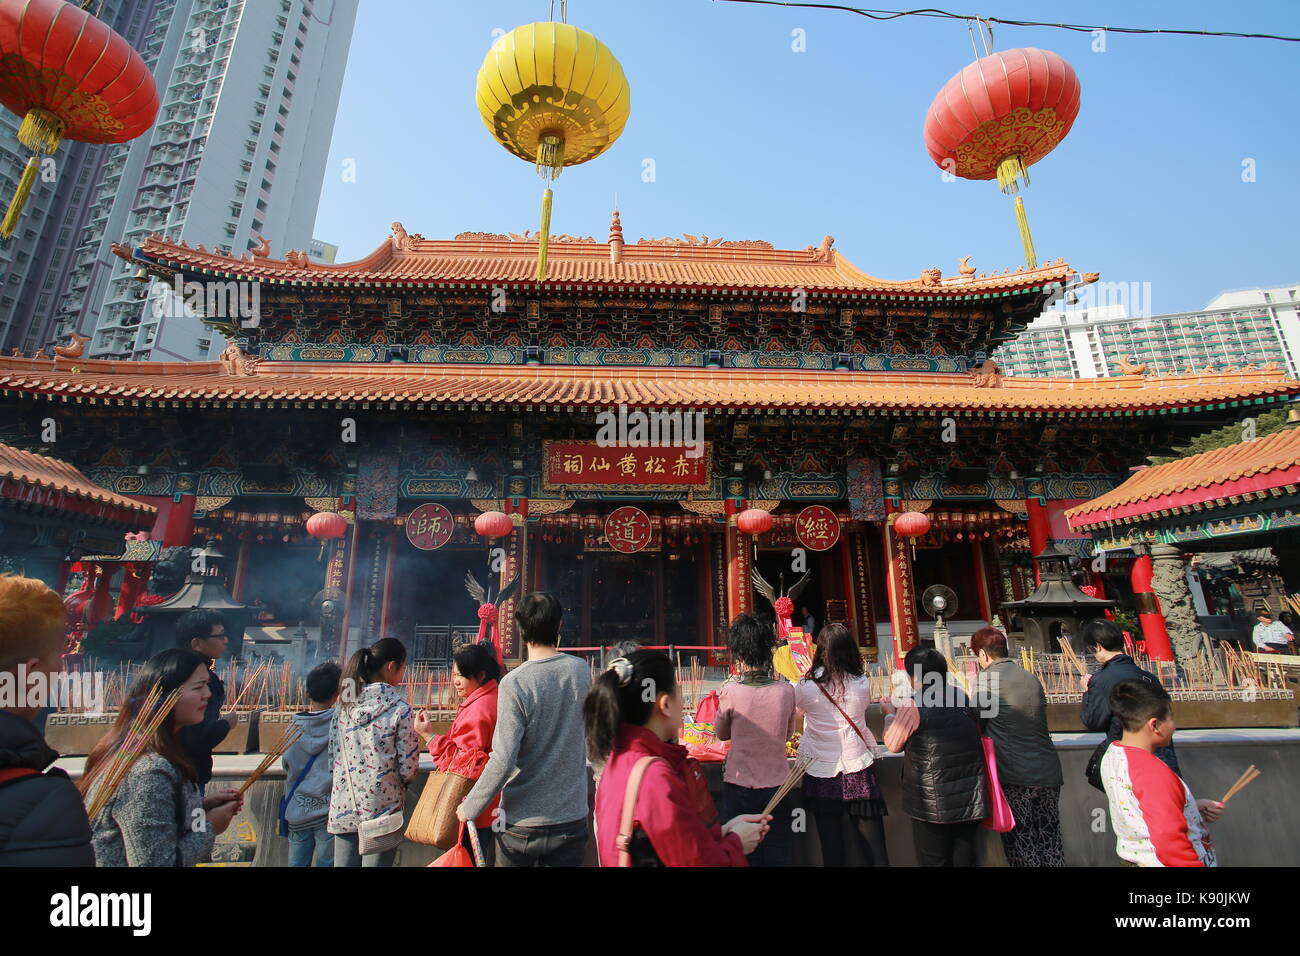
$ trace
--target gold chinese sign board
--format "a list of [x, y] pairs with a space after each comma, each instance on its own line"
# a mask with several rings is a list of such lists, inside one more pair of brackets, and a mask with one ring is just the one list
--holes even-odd
[[647, 490], [675, 490], [708, 489], [710, 481], [711, 443], [704, 443], [702, 454], [692, 455], [698, 448], [675, 446], [632, 447], [612, 445], [604, 446], [594, 441], [546, 441], [544, 453], [544, 487], [549, 490], [604, 490], [636, 488]]

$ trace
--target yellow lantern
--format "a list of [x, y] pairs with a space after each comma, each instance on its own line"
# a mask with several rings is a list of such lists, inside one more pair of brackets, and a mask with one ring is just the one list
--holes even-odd
[[534, 164], [547, 185], [543, 197], [538, 256], [537, 281], [546, 279], [553, 181], [566, 166], [578, 165], [599, 155], [611, 146], [623, 130], [630, 112], [630, 89], [620, 64], [606, 46], [590, 34], [566, 23], [540, 22], [519, 27], [495, 41], [479, 70], [475, 96], [486, 127], [507, 150]]

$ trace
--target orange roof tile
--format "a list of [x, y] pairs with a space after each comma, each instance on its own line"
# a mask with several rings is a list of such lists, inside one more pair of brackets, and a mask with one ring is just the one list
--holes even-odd
[[153, 517], [157, 511], [155, 507], [136, 500], [113, 493], [93, 482], [69, 463], [0, 444], [0, 479], [9, 479], [28, 487], [58, 492], [91, 502], [127, 510], [137, 517]]
[[1300, 429], [1290, 429], [1261, 438], [1224, 447], [1142, 470], [1110, 492], [1065, 512], [1071, 526], [1080, 529], [1133, 521], [1172, 512], [1198, 510], [1223, 504], [1233, 497], [1264, 495], [1271, 489], [1300, 484]]
[[[835, 250], [829, 236], [820, 247], [781, 251], [764, 242], [720, 243], [690, 237], [686, 240], [642, 240], [633, 244], [617, 243], [617, 262], [611, 261], [611, 244], [584, 240], [553, 241], [549, 247], [548, 285], [583, 284], [622, 287], [690, 287], [890, 293], [948, 298], [1028, 289], [1053, 282], [1063, 283], [1075, 272], [1060, 259], [1035, 268], [988, 275], [929, 276], [900, 281], [882, 280], [862, 272]], [[284, 260], [248, 252], [239, 258], [171, 242], [157, 235], [149, 236], [138, 251], [165, 265], [250, 280], [275, 280], [288, 283], [346, 285], [374, 283], [533, 283], [536, 274], [537, 239], [465, 232], [453, 240], [428, 240], [403, 233], [386, 238], [371, 254], [356, 262], [337, 264], [314, 263], [301, 252], [288, 252]], [[135, 250], [115, 244], [116, 254], [129, 260]]]
[[96, 360], [47, 360], [0, 357], [0, 391], [45, 394], [76, 400], [143, 401], [289, 402], [308, 401], [507, 406], [609, 406], [621, 403], [639, 407], [948, 410], [1016, 411], [1061, 413], [1139, 409], [1174, 409], [1300, 393], [1300, 382], [1286, 380], [1281, 372], [1243, 372], [1144, 380], [1137, 376], [1090, 379], [1003, 378], [1001, 387], [974, 387], [972, 375], [933, 373], [545, 366], [259, 362], [250, 374], [230, 375], [220, 363], [166, 363]]

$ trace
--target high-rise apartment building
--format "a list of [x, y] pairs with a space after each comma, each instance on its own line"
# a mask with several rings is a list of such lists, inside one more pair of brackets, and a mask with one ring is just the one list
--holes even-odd
[[221, 351], [221, 338], [163, 292], [140, 280], [111, 251], [112, 243], [138, 244], [152, 232], [192, 245], [244, 252], [265, 237], [276, 255], [310, 246], [358, 0], [150, 0], [135, 4], [149, 16], [146, 42], [162, 102], [155, 128], [133, 142], [109, 147], [64, 293], [55, 306], [57, 325], [47, 340], [62, 338], [73, 329], [92, 335], [90, 356], [168, 360], [199, 360]]
[[[6, 353], [15, 348], [29, 355], [53, 339], [57, 307], [66, 289], [82, 235], [88, 223], [93, 199], [113, 147], [66, 140], [56, 155], [43, 163], [41, 173], [13, 237], [0, 243], [0, 346]], [[162, 45], [152, 36], [158, 6], [170, 5], [170, 0], [106, 0], [94, 8], [97, 15], [139, 52], [153, 71]], [[18, 141], [16, 134], [22, 118], [0, 109], [0, 195], [10, 197], [30, 154]]]
[[1122, 358], [1147, 365], [1148, 375], [1180, 374], [1193, 369], [1262, 366], [1274, 361], [1293, 377], [1300, 375], [1300, 283], [1276, 288], [1240, 290], [1222, 293], [1200, 311], [1131, 318], [1125, 305], [1113, 304], [1045, 312], [1014, 341], [1001, 346], [992, 356], [1007, 374], [1090, 378], [1117, 375]]

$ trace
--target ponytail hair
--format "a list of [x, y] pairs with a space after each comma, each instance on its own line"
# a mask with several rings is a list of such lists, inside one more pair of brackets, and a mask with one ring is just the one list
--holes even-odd
[[379, 672], [389, 663], [403, 664], [408, 656], [404, 643], [394, 638], [383, 638], [373, 645], [359, 649], [348, 660], [341, 677], [339, 686], [343, 690], [342, 701], [349, 705], [358, 699], [365, 685], [374, 682]]
[[620, 727], [625, 723], [644, 727], [653, 712], [658, 696], [663, 693], [673, 693], [676, 687], [674, 667], [668, 656], [660, 651], [641, 649], [614, 660], [592, 685], [584, 703], [584, 718], [589, 756], [594, 764], [606, 762], [613, 748]]

